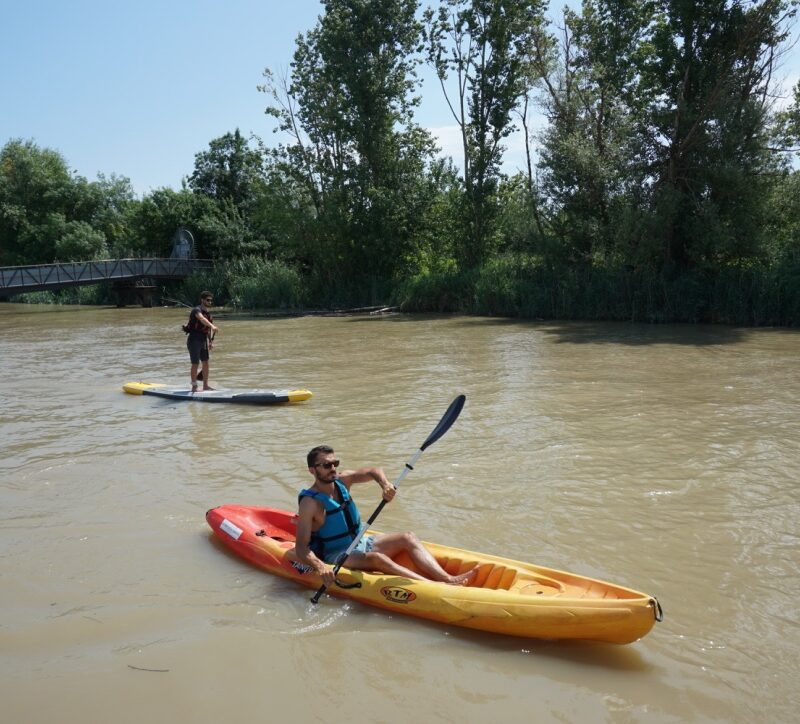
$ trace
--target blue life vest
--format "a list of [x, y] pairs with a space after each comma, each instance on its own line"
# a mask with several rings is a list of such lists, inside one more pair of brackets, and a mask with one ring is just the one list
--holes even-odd
[[351, 542], [355, 539], [361, 523], [359, 511], [347, 488], [340, 480], [336, 478], [335, 485], [342, 500], [341, 504], [326, 494], [310, 489], [303, 489], [298, 496], [298, 502], [304, 497], [312, 497], [324, 505], [326, 515], [324, 524], [316, 531], [312, 532], [309, 546], [316, 556], [324, 560], [326, 555], [339, 551], [344, 552]]

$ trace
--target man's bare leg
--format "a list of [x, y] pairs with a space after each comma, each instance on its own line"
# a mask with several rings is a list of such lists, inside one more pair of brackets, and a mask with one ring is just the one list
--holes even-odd
[[425, 581], [432, 580], [405, 567], [398, 564], [389, 557], [384, 554], [373, 551], [366, 553], [354, 552], [345, 560], [344, 565], [350, 569], [372, 571], [396, 575], [416, 580]]
[[202, 361], [202, 375], [203, 389], [204, 391], [213, 390], [213, 389], [209, 384], [209, 360]]
[[466, 585], [477, 575], [478, 566], [462, 574], [452, 575], [446, 572], [431, 553], [427, 550], [413, 532], [384, 534], [375, 537], [373, 545], [373, 552], [381, 553], [391, 559], [403, 551], [407, 552], [425, 579], [443, 582], [454, 585]]

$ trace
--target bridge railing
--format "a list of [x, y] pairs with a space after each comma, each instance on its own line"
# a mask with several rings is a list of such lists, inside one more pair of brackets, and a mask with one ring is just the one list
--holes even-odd
[[213, 267], [213, 260], [142, 258], [65, 263], [11, 267], [0, 267], [0, 294], [7, 296], [34, 291], [50, 290], [96, 283], [104, 281], [128, 281], [146, 277], [157, 279], [178, 279], [186, 277], [195, 271]]

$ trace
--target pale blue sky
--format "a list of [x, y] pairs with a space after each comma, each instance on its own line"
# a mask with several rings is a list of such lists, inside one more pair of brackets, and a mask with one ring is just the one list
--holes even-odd
[[[211, 140], [239, 127], [244, 134], [256, 133], [271, 143], [272, 121], [262, 113], [269, 99], [255, 90], [266, 66], [277, 72], [289, 67], [298, 33], [312, 29], [322, 8], [318, 0], [125, 0], [0, 0], [0, 147], [13, 138], [33, 139], [40, 146], [59, 150], [73, 170], [93, 181], [99, 173], [127, 176], [140, 196], [164, 185], [176, 189], [193, 168], [195, 154], [206, 149]], [[438, 87], [428, 75], [422, 90], [423, 104], [417, 120], [439, 137], [445, 152], [458, 155], [452, 121]], [[521, 167], [523, 155], [519, 139], [511, 139], [505, 170]], [[795, 48], [784, 71], [790, 85], [800, 78], [800, 55]]]

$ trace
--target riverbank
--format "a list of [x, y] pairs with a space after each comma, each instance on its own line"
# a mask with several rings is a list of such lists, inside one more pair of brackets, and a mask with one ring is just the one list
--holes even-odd
[[[696, 270], [670, 274], [622, 266], [546, 266], [538, 259], [516, 255], [500, 257], [475, 270], [428, 272], [393, 281], [378, 281], [368, 278], [343, 280], [324, 290], [307, 287], [298, 272], [278, 262], [221, 264], [209, 272], [196, 274], [179, 284], [161, 287], [156, 299], [183, 306], [192, 306], [202, 289], [212, 289], [218, 302], [231, 311], [261, 317], [282, 317], [351, 314], [387, 310], [414, 313], [449, 313], [537, 320], [612, 321], [799, 327], [800, 323], [800, 264], [730, 266], [719, 270]], [[20, 295], [15, 301], [27, 303], [112, 304], [117, 302], [110, 284]]]

